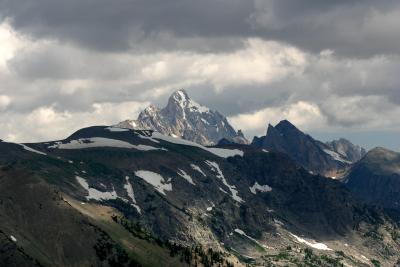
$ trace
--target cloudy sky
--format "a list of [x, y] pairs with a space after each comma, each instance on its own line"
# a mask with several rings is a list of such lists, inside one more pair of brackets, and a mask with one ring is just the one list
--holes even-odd
[[197, 101], [227, 115], [234, 126], [243, 129], [248, 137], [263, 134], [267, 124], [287, 118], [300, 128], [324, 140], [343, 136], [368, 148], [378, 145], [400, 150], [400, 26], [400, 2], [395, 0], [296, 0], [67, 0], [0, 0], [0, 138], [20, 142], [36, 141], [61, 138], [84, 126], [99, 124], [111, 124], [127, 118], [135, 118], [140, 110], [151, 103], [162, 106], [172, 91], [183, 88]]

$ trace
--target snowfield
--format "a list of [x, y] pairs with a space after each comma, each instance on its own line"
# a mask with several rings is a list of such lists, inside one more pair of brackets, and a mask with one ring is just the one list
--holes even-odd
[[123, 141], [114, 139], [99, 137], [93, 137], [91, 138], [83, 138], [75, 140], [70, 140], [69, 143], [64, 143], [58, 142], [53, 145], [48, 147], [54, 149], [54, 148], [63, 149], [83, 149], [87, 148], [106, 147], [124, 148], [133, 149], [144, 151], [157, 150], [164, 150], [162, 149], [145, 145], [134, 145], [130, 143]]
[[29, 147], [27, 145], [21, 144], [17, 144], [21, 146], [26, 150], [34, 153], [35, 153], [43, 155], [47, 155], [46, 153], [39, 151]]
[[319, 250], [331, 251], [333, 249], [331, 249], [326, 245], [322, 243], [312, 243], [298, 236], [291, 233], [290, 233], [298, 242], [306, 244], [306, 245]]
[[323, 149], [324, 152], [329, 155], [335, 160], [340, 162], [347, 163], [351, 164], [351, 162], [344, 159], [343, 159], [341, 155], [334, 151], [327, 149]]
[[155, 189], [161, 193], [161, 194], [166, 195], [165, 191], [172, 191], [172, 185], [170, 179], [166, 181], [160, 174], [150, 171], [144, 170], [140, 170], [135, 172], [135, 175], [144, 180], [148, 183], [152, 185]]
[[[216, 162], [206, 161], [205, 163], [210, 166], [210, 168], [218, 175], [216, 175], [230, 191], [233, 199], [238, 202], [241, 203], [245, 202], [243, 199], [238, 196], [238, 192], [235, 185], [229, 185], [221, 170], [219, 166]], [[220, 190], [225, 191], [220, 188]]]
[[81, 186], [88, 191], [88, 196], [86, 196], [87, 201], [88, 200], [92, 199], [100, 201], [103, 200], [117, 199], [119, 197], [114, 189], [112, 192], [103, 192], [98, 190], [94, 188], [90, 188], [89, 185], [85, 179], [79, 176], [76, 176], [76, 179]]
[[177, 137], [165, 136], [158, 132], [153, 132], [152, 134], [152, 138], [148, 137], [144, 137], [142, 136], [140, 137], [145, 138], [153, 141], [154, 142], [159, 143], [159, 139], [160, 140], [175, 144], [182, 145], [197, 147], [204, 150], [209, 152], [219, 157], [226, 158], [236, 156], [236, 155], [243, 156], [244, 152], [238, 149], [225, 149], [221, 148], [205, 147], [199, 144], [186, 140]]

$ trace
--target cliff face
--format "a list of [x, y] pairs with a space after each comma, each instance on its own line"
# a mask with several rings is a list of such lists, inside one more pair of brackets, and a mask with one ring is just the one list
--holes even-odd
[[204, 145], [215, 145], [222, 139], [226, 139], [236, 143], [247, 144], [248, 142], [241, 131], [236, 132], [225, 117], [217, 111], [210, 110], [209, 108], [202, 106], [190, 98], [184, 90], [179, 90], [172, 94], [168, 101], [167, 107], [160, 109], [153, 106], [148, 107], [144, 111], [140, 113], [137, 120], [127, 120], [115, 125], [119, 127], [134, 129], [149, 129], [157, 131], [165, 135], [182, 138], [191, 141]]

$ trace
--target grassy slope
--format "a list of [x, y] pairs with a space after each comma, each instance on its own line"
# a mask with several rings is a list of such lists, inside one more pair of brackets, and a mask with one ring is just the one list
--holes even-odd
[[120, 225], [114, 222], [111, 218], [112, 215], [120, 215], [120, 213], [113, 208], [91, 203], [82, 204], [82, 203], [64, 194], [64, 199], [74, 208], [90, 219], [90, 221], [97, 225], [108, 233], [112, 238], [123, 246], [131, 256], [145, 266], [186, 266], [176, 257], [173, 258], [169, 256], [169, 252], [166, 249], [148, 241], [140, 239], [131, 235], [131, 234]]
[[[171, 258], [167, 249], [160, 247], [145, 240], [135, 238], [121, 226], [111, 220], [111, 214], [115, 212], [110, 208], [92, 204], [82, 205], [68, 197], [68, 202], [64, 200], [55, 187], [48, 184], [31, 173], [21, 171], [11, 166], [0, 169], [0, 229], [3, 233], [3, 237], [0, 243], [0, 249], [8, 250], [11, 259], [6, 266], [18, 266], [27, 261], [30, 266], [30, 258], [36, 259], [44, 266], [100, 266], [108, 266], [100, 261], [94, 248], [104, 230], [112, 240], [105, 240], [111, 244], [115, 242], [121, 245], [130, 256], [145, 266], [182, 266], [178, 258]], [[14, 244], [7, 240], [12, 235], [18, 239]]]

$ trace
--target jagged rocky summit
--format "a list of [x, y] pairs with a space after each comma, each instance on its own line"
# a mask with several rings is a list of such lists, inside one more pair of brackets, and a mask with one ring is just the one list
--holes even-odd
[[365, 150], [344, 139], [341, 139], [327, 143], [324, 143], [315, 139], [309, 135], [304, 133], [287, 120], [283, 120], [275, 126], [269, 125], [265, 136], [257, 137], [253, 139], [252, 145], [256, 147], [289, 155], [293, 160], [306, 169], [312, 172], [335, 178], [342, 177], [352, 164], [360, 159], [365, 154]]
[[247, 144], [248, 140], [244, 136], [241, 130], [237, 131], [231, 126], [226, 117], [217, 111], [212, 110], [199, 104], [190, 98], [185, 90], [180, 90], [173, 93], [169, 98], [167, 106], [161, 109], [151, 105], [141, 112], [136, 120], [126, 120], [117, 124], [116, 127], [140, 130], [154, 130], [169, 136], [182, 138], [191, 141], [208, 146], [217, 144], [221, 139], [225, 139], [235, 143], [243, 144]]

